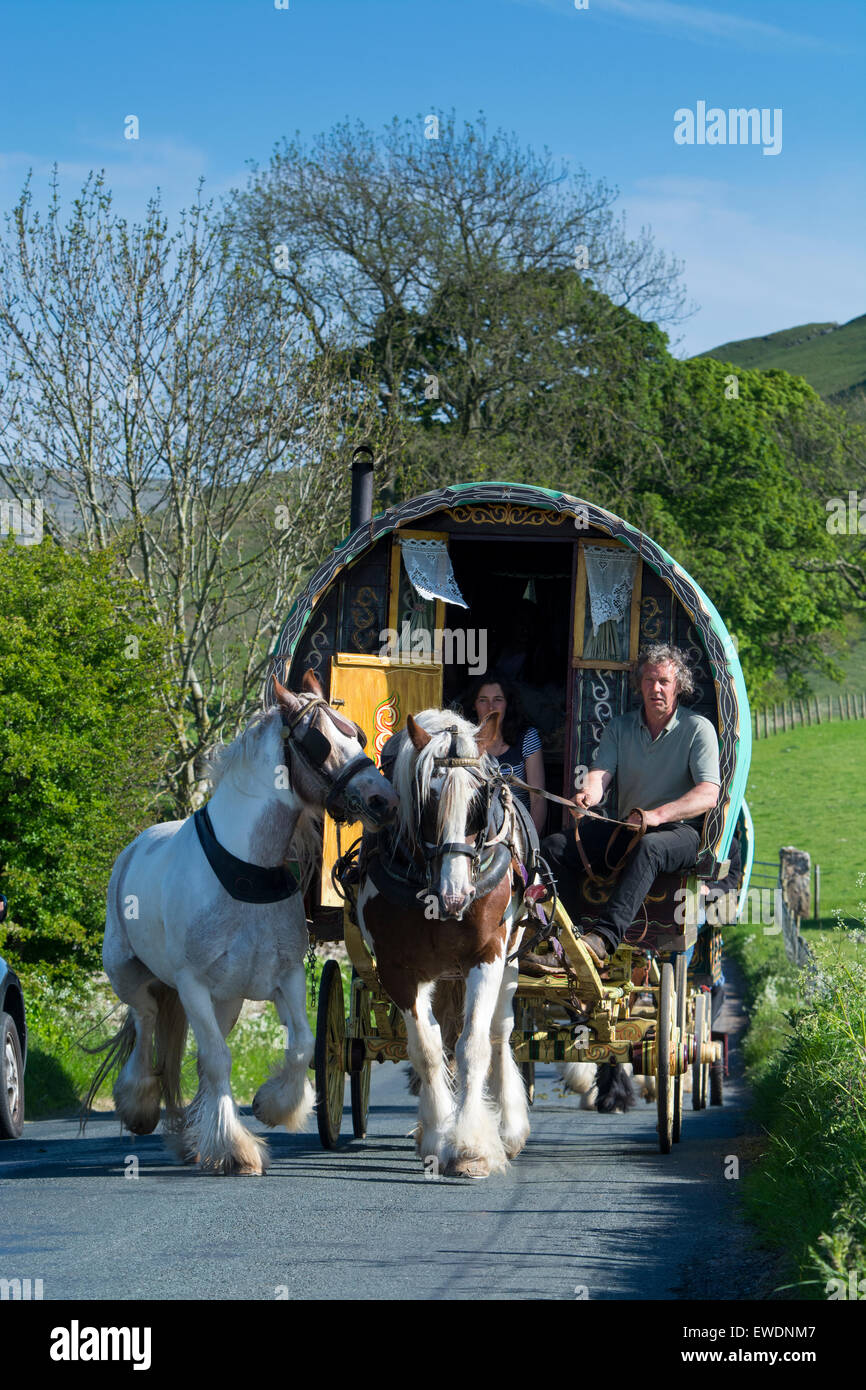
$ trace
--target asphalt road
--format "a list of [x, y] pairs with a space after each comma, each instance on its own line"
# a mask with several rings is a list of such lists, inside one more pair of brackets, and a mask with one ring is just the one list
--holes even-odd
[[[0, 1144], [0, 1277], [42, 1279], [44, 1299], [492, 1299], [732, 1299], [750, 1297], [763, 1268], [739, 1216], [738, 1181], [724, 1177], [731, 1155], [746, 1159], [750, 1145], [743, 1084], [735, 1075], [729, 1083], [725, 1106], [692, 1113], [687, 1096], [682, 1141], [668, 1157], [657, 1152], [654, 1105], [611, 1117], [578, 1110], [579, 1097], [561, 1094], [554, 1067], [539, 1067], [530, 1142], [506, 1175], [479, 1182], [426, 1178], [408, 1135], [416, 1106], [405, 1087], [404, 1067], [386, 1063], [373, 1069], [369, 1137], [325, 1153], [315, 1135], [271, 1134], [272, 1167], [266, 1178], [214, 1178], [172, 1164], [158, 1135], [136, 1139], [121, 1135], [113, 1114], [96, 1114], [82, 1139], [72, 1118], [29, 1123], [22, 1140]], [[138, 1159], [138, 1177], [125, 1177], [130, 1155]], [[352, 1134], [347, 1107], [343, 1135]], [[743, 1022], [734, 1003], [734, 1030]]]

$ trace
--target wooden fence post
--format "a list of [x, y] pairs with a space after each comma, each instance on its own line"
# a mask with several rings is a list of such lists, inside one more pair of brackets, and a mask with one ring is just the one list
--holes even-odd
[[820, 918], [820, 865], [816, 862], [814, 868], [814, 916], [816, 919]]

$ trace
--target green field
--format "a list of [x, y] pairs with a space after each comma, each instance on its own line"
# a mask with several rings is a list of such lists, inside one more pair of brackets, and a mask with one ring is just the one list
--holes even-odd
[[726, 343], [701, 354], [746, 369], [782, 369], [796, 376], [804, 377], [821, 396], [845, 404], [849, 393], [860, 395], [866, 387], [866, 315], [862, 315], [844, 324], [820, 323], [802, 325], [763, 336]]
[[756, 858], [777, 861], [780, 846], [794, 846], [807, 852], [821, 867], [821, 916], [829, 916], [836, 908], [851, 916], [864, 916], [860, 905], [866, 893], [866, 721], [849, 721], [806, 727], [755, 741], [746, 795], [756, 828]]

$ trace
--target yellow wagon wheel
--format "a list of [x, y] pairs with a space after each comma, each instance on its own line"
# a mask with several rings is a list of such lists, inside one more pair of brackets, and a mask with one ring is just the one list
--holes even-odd
[[676, 1001], [673, 966], [667, 962], [661, 965], [660, 989], [656, 1030], [658, 1134], [660, 1152], [667, 1154], [671, 1152], [673, 1143], [674, 1108], [674, 1083], [672, 1063], [672, 1055], [674, 1048]]
[[694, 1109], [699, 1110], [706, 1107], [708, 1098], [710, 1065], [702, 1061], [703, 1049], [710, 1043], [710, 995], [702, 991], [696, 1000], [695, 1016], [696, 1057], [693, 1064], [692, 1103]]
[[[687, 969], [685, 955], [681, 951], [676, 958], [674, 981], [676, 998], [676, 1021], [681, 1047], [684, 1042], [686, 1034], [687, 1012]], [[683, 1110], [683, 1077], [677, 1068], [674, 1084], [673, 1140], [678, 1143], [681, 1138]]]
[[317, 1101], [316, 1110], [318, 1129], [322, 1146], [328, 1149], [336, 1148], [341, 1126], [345, 1083], [345, 1018], [342, 980], [338, 963], [331, 959], [325, 964], [320, 981], [315, 1050], [315, 1068]]
[[[369, 1102], [371, 1062], [365, 1059], [359, 1069], [353, 1068], [350, 1074], [350, 1089], [353, 1132], [355, 1138], [362, 1139], [366, 1137]], [[358, 1040], [358, 1051], [371, 1030], [371, 1007], [369, 991], [353, 969], [352, 995], [349, 1026], [350, 1039]]]

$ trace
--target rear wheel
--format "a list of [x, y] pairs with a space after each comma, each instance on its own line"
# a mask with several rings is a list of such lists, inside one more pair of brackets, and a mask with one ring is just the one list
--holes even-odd
[[[686, 1033], [687, 1005], [687, 967], [684, 953], [678, 953], [676, 958], [674, 978], [676, 1001], [676, 1023], [679, 1034], [680, 1045], [682, 1046]], [[681, 1138], [683, 1110], [683, 1078], [678, 1069], [673, 1081], [674, 1089], [674, 1100], [672, 1136], [674, 1142], [679, 1142]]]
[[721, 1041], [723, 1049], [722, 1059], [712, 1064], [710, 1071], [710, 1105], [722, 1105], [724, 1101], [724, 1070], [725, 1066], [724, 1053], [725, 1034], [716, 1034], [713, 1040]]
[[669, 962], [661, 966], [660, 976], [659, 1001], [656, 1031], [656, 1071], [659, 1149], [664, 1154], [671, 1153], [673, 1142], [674, 1106], [674, 1083], [671, 1066], [675, 1028], [675, 1008], [674, 971]]
[[16, 1025], [12, 1017], [0, 1010], [0, 1138], [15, 1139], [22, 1136], [24, 1121], [24, 1092], [22, 1051]]
[[322, 1145], [330, 1150], [336, 1148], [341, 1127], [345, 1084], [345, 1017], [342, 980], [338, 963], [331, 960], [325, 963], [320, 982], [315, 1049], [316, 1111], [318, 1130]]
[[[352, 1119], [354, 1137], [361, 1139], [366, 1137], [369, 1102], [371, 1063], [366, 1059], [359, 1070], [353, 1070], [350, 1074], [350, 1088]], [[350, 1033], [351, 1039], [363, 1040], [371, 1031], [371, 1008], [369, 991], [356, 974], [353, 981], [352, 1011]]]
[[693, 1073], [692, 1086], [693, 1090], [692, 1102], [694, 1110], [706, 1108], [708, 1096], [710, 1065], [702, 1060], [704, 1048], [710, 1043], [709, 1010], [710, 999], [708, 994], [701, 992], [696, 1001], [695, 1010], [695, 1024], [696, 1054], [692, 1069]]

